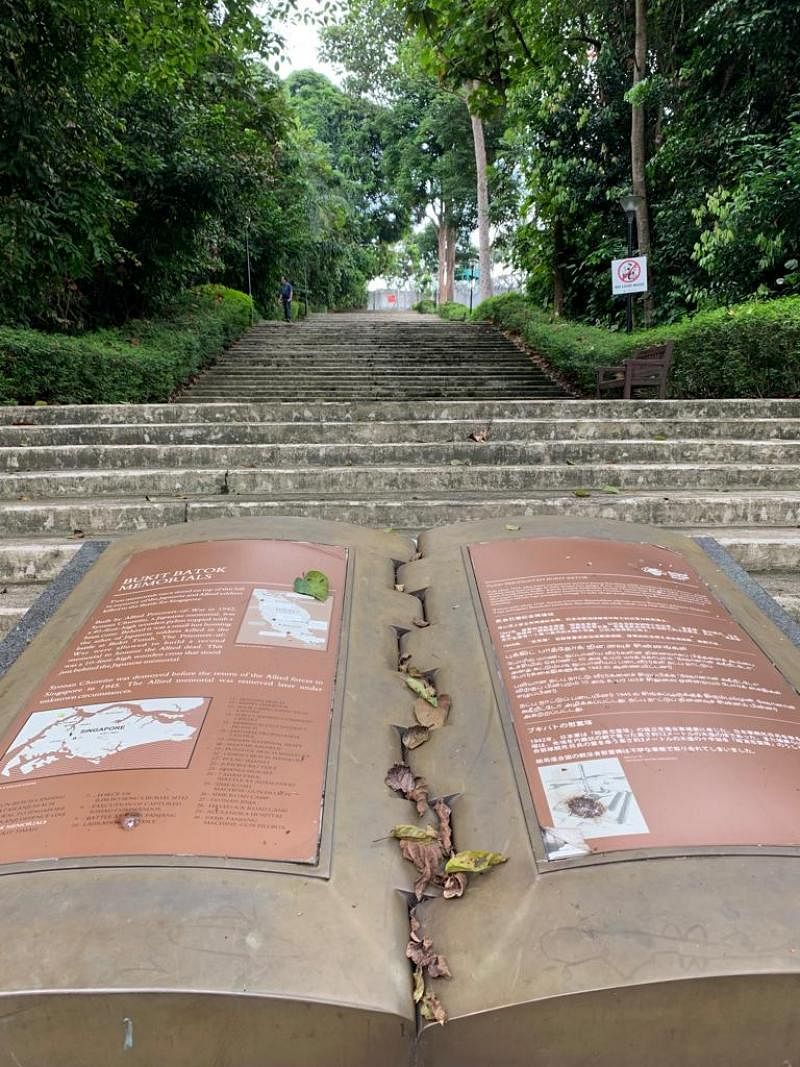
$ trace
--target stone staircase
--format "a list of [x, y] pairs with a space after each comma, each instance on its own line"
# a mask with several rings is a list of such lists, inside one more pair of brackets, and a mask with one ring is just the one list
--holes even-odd
[[[596, 401], [518, 397], [519, 380], [509, 378], [506, 397], [492, 396], [488, 385], [473, 368], [473, 387], [489, 394], [481, 399], [411, 396], [402, 388], [390, 399], [340, 396], [337, 370], [326, 383], [296, 385], [294, 398], [262, 400], [238, 384], [235, 402], [196, 395], [215, 374], [221, 391], [232, 378], [216, 366], [173, 405], [0, 408], [0, 631], [8, 629], [87, 538], [114, 538], [147, 527], [234, 515], [305, 515], [413, 531], [443, 523], [480, 518], [539, 514], [628, 519], [716, 537], [748, 571], [800, 618], [800, 401]], [[268, 363], [274, 335], [299, 337], [304, 327], [260, 326], [236, 347], [245, 352], [254, 344]], [[472, 353], [470, 327], [460, 327], [463, 353]], [[449, 325], [433, 324], [430, 332], [452, 337]], [[377, 338], [390, 326], [365, 322]], [[322, 320], [319, 330], [342, 329], [339, 316], [334, 325]], [[363, 362], [371, 358], [365, 341]]]
[[443, 321], [433, 316], [421, 316], [414, 313], [353, 313], [313, 317], [301, 323], [263, 322], [235, 344], [179, 398], [185, 402], [220, 402], [248, 398], [256, 401], [303, 398], [368, 399], [563, 397], [565, 391], [492, 326]]

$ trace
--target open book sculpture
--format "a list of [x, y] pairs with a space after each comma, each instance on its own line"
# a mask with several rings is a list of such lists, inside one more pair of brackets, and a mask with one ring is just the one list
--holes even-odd
[[630, 524], [530, 519], [449, 526], [422, 534], [418, 546], [398, 535], [316, 520], [249, 519], [187, 525], [147, 532], [110, 545], [0, 682], [0, 986], [4, 1000], [0, 1063], [263, 1067], [394, 1067], [398, 1065], [540, 1067], [793, 1063], [800, 1043], [800, 661], [791, 626], [714, 561], [712, 549], [680, 535]]

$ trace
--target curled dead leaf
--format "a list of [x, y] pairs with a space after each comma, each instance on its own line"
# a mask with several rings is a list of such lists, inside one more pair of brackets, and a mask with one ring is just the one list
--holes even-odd
[[414, 775], [406, 763], [397, 763], [391, 768], [387, 774], [385, 781], [388, 786], [395, 791], [400, 793], [408, 800], [416, 804], [418, 814], [423, 815], [427, 809], [429, 792], [427, 784], [423, 778]]
[[505, 524], [505, 529], [512, 532], [520, 530], [520, 526], [516, 524], [512, 524], [508, 523], [510, 524]]
[[414, 971], [413, 980], [413, 999], [415, 1004], [419, 1003], [422, 999], [425, 991], [424, 978], [421, 970], [418, 966]]
[[479, 850], [468, 850], [457, 853], [448, 860], [445, 867], [445, 872], [449, 874], [462, 872], [467, 873], [481, 873], [497, 865], [507, 862], [507, 857], [499, 853]]
[[435, 993], [428, 992], [426, 991], [420, 1003], [420, 1013], [424, 1019], [444, 1025], [447, 1021], [447, 1015], [445, 1010]]
[[419, 628], [424, 628], [429, 626], [430, 624], [427, 620], [420, 618], [415, 618], [411, 621], [413, 625]]
[[387, 773], [385, 783], [393, 790], [401, 793], [405, 796], [408, 792], [414, 788], [415, 780], [415, 776], [406, 763], [397, 763], [392, 766]]
[[402, 583], [397, 583], [394, 587], [397, 592], [403, 593], [405, 590], [405, 585]]
[[413, 712], [418, 724], [431, 730], [438, 729], [446, 723], [448, 717], [450, 705], [450, 699], [448, 695], [442, 694], [437, 697], [437, 706], [431, 706], [426, 700], [419, 698], [414, 702]]
[[428, 741], [430, 736], [430, 730], [418, 724], [407, 729], [403, 732], [401, 740], [405, 748], [412, 750], [419, 747]]
[[487, 425], [482, 427], [477, 428], [470, 433], [469, 438], [474, 441], [481, 443], [489, 440], [491, 433], [491, 427]]
[[434, 707], [437, 707], [437, 696], [434, 687], [423, 679], [415, 677], [407, 676], [405, 680], [408, 687], [418, 696]]
[[410, 662], [412, 658], [411, 653], [405, 653], [400, 656], [398, 660], [398, 670], [404, 673], [408, 671]]
[[452, 812], [450, 807], [441, 797], [433, 803], [433, 808], [438, 820], [439, 827], [437, 836], [443, 852], [446, 856], [452, 854], [452, 839], [451, 816]]
[[420, 875], [414, 883], [414, 891], [417, 900], [421, 900], [427, 887], [432, 883], [443, 878], [442, 864], [443, 860], [443, 855], [440, 843], [436, 840], [417, 841], [405, 838], [399, 841], [401, 852], [404, 858], [413, 864]]
[[467, 886], [468, 880], [468, 875], [463, 872], [458, 872], [447, 876], [444, 883], [443, 890], [443, 895], [445, 899], [461, 898]]

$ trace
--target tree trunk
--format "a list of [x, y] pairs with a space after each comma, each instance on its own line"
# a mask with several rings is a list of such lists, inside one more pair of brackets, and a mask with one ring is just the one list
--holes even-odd
[[446, 261], [445, 298], [448, 303], [454, 301], [454, 280], [457, 234], [456, 229], [449, 223], [446, 227]]
[[[477, 182], [477, 198], [479, 261], [480, 274], [479, 281], [479, 297], [481, 301], [493, 296], [492, 271], [492, 260], [490, 234], [487, 162], [483, 124], [482, 119], [470, 110], [476, 166]], [[473, 88], [477, 87], [475, 82]]]
[[[642, 105], [632, 106], [631, 135], [632, 186], [633, 193], [641, 198], [637, 205], [636, 217], [639, 254], [649, 257], [651, 248], [645, 169], [646, 159], [646, 135], [645, 110]], [[646, 77], [647, 47], [647, 0], [635, 0], [635, 39], [633, 77], [634, 87]], [[650, 325], [653, 311], [653, 300], [652, 295], [649, 291], [644, 298], [645, 325]]]
[[558, 317], [562, 317], [564, 312], [564, 297], [565, 293], [563, 265], [562, 264], [564, 239], [563, 224], [560, 219], [555, 219], [553, 226], [553, 306], [554, 314]]
[[438, 267], [437, 299], [439, 304], [446, 302], [446, 278], [447, 256], [447, 228], [443, 211], [440, 217], [437, 229]]

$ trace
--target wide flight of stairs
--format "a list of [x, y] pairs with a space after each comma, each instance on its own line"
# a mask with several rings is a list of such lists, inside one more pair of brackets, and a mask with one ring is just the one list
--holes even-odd
[[[266, 399], [249, 384], [228, 401], [197, 395], [219, 371], [219, 364], [172, 405], [0, 408], [0, 632], [9, 628], [87, 538], [114, 538], [147, 527], [234, 515], [305, 515], [412, 531], [442, 523], [481, 518], [541, 514], [628, 519], [715, 537], [788, 608], [800, 618], [800, 401], [612, 401], [545, 399], [513, 378], [501, 397], [500, 372], [493, 376], [472, 364], [472, 383], [483, 399], [439, 397], [434, 388], [418, 397], [399, 387], [393, 396], [361, 397], [350, 380], [342, 393], [339, 371], [312, 386], [305, 380], [290, 399]], [[249, 351], [254, 344], [267, 363], [273, 351], [272, 331], [293, 331], [295, 326], [257, 327], [235, 351]], [[486, 336], [488, 328], [461, 327], [461, 363], [470, 364], [472, 339]], [[446, 328], [431, 319], [429, 331], [412, 322], [418, 338], [417, 368], [424, 363], [428, 337]], [[309, 336], [332, 329], [327, 319], [307, 324]], [[378, 338], [398, 323], [366, 323]], [[235, 377], [227, 371], [212, 388], [221, 390]], [[370, 360], [368, 344], [358, 360]]]
[[367, 399], [559, 397], [566, 393], [499, 332], [488, 325], [457, 323], [411, 313], [353, 313], [314, 317], [301, 323], [266, 322], [258, 325], [236, 343], [180, 397], [187, 402], [214, 402], [247, 398], [255, 401], [302, 398]]

